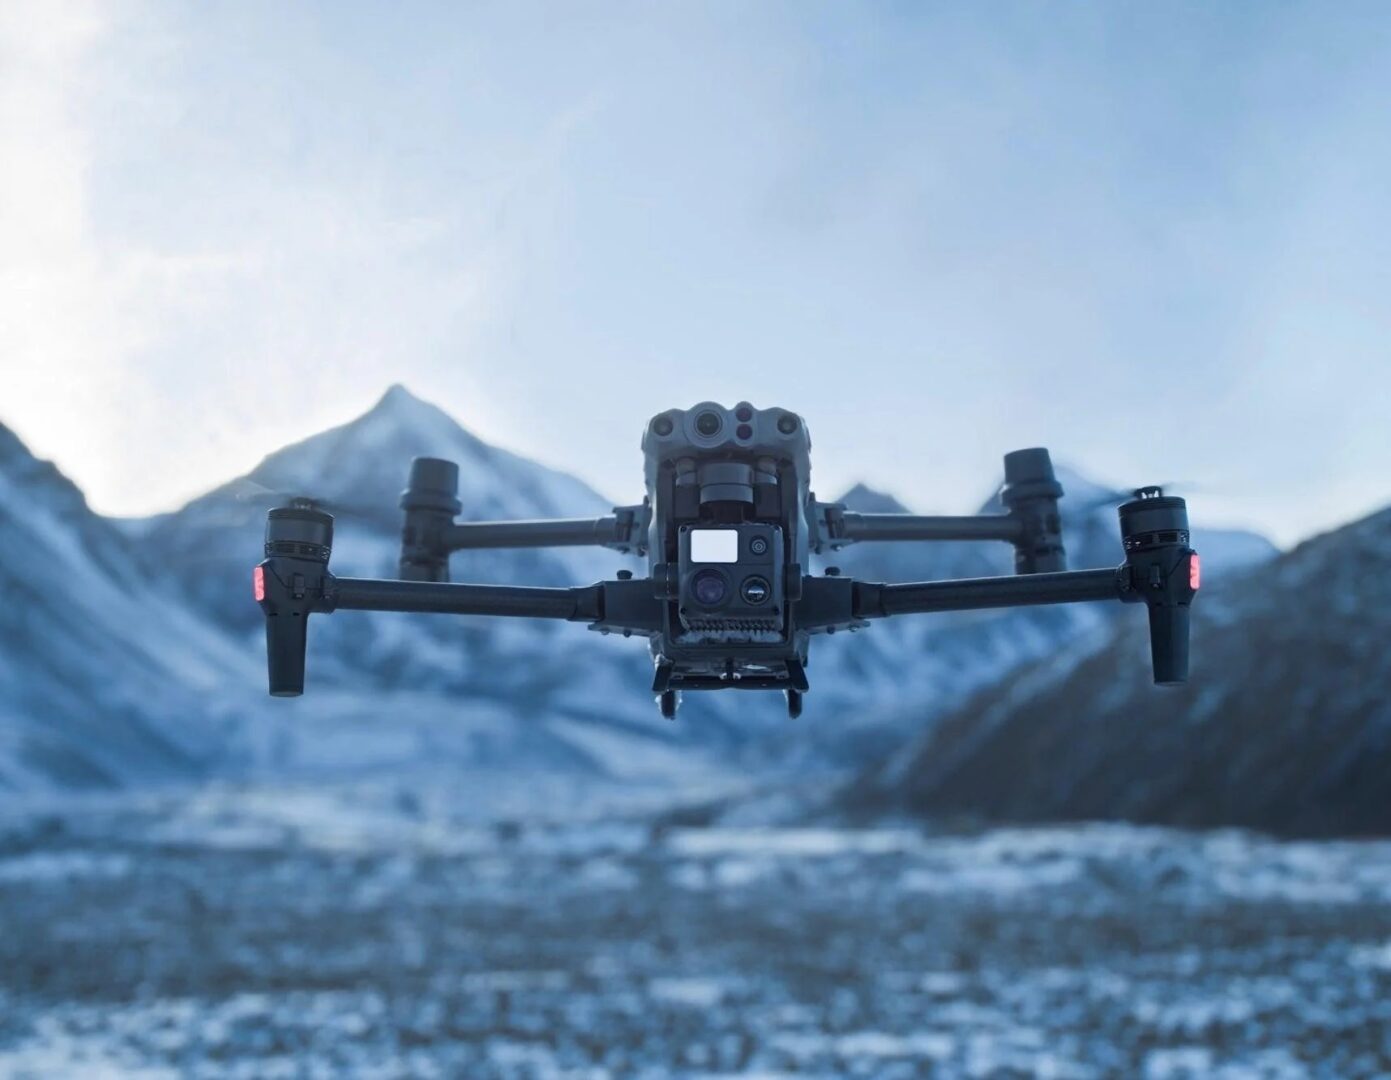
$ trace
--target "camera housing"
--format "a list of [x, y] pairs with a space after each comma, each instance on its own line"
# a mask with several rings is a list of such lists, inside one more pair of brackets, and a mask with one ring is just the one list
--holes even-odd
[[758, 409], [743, 401], [730, 408], [708, 401], [686, 410], [667, 410], [649, 421], [642, 441], [650, 509], [647, 537], [656, 591], [664, 606], [661, 632], [652, 636], [657, 691], [724, 687], [802, 689], [809, 634], [796, 626], [795, 611], [808, 558], [812, 523], [809, 519], [810, 438], [801, 416], [781, 408]]
[[682, 524], [679, 529], [679, 570], [678, 615], [684, 641], [723, 642], [786, 641], [785, 609], [783, 599], [783, 539], [780, 527], [760, 522], [729, 525]]

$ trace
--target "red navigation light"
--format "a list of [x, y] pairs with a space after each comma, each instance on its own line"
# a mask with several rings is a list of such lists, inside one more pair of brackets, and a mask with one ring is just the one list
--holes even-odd
[[1196, 552], [1192, 552], [1189, 558], [1189, 580], [1190, 588], [1195, 591], [1199, 589], [1201, 577], [1199, 556]]
[[262, 602], [266, 596], [264, 567], [258, 565], [254, 568], [253, 575], [253, 594], [256, 602]]

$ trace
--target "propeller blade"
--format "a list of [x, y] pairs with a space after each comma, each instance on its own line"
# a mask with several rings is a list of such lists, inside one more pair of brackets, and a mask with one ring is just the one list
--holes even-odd
[[1142, 491], [1153, 491], [1157, 488], [1160, 494], [1184, 495], [1197, 491], [1205, 490], [1203, 485], [1187, 481], [1172, 481], [1159, 484], [1147, 485], [1131, 488], [1119, 488], [1110, 490], [1086, 502], [1069, 506], [1066, 501], [1062, 504], [1065, 514], [1089, 513], [1100, 508], [1110, 506], [1114, 507], [1137, 498]]
[[231, 494], [236, 501], [263, 503], [276, 506], [292, 506], [309, 509], [316, 509], [329, 513], [335, 513], [339, 508], [331, 501], [304, 494], [296, 491], [276, 490], [248, 478], [243, 478], [233, 482]]
[[379, 527], [384, 523], [382, 515], [375, 516], [363, 510], [346, 506], [338, 502], [295, 491], [278, 490], [251, 479], [243, 477], [233, 481], [223, 487], [221, 495], [230, 496], [230, 500], [219, 499], [220, 511], [213, 511], [206, 520], [211, 524], [235, 527], [261, 520], [264, 511], [279, 507], [287, 507], [316, 510], [341, 518], [369, 523]]

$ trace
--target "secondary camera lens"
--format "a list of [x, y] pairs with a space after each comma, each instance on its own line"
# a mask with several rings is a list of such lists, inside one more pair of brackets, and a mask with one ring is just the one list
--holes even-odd
[[697, 603], [707, 607], [714, 607], [724, 601], [727, 591], [727, 586], [723, 575], [717, 571], [707, 569], [696, 574], [692, 582], [692, 592]]
[[777, 422], [777, 427], [780, 432], [784, 434], [793, 434], [798, 428], [798, 422], [797, 417], [791, 414], [783, 414]]
[[721, 429], [724, 422], [718, 413], [707, 411], [698, 415], [695, 422], [696, 431], [702, 436], [709, 437], [716, 435]]
[[750, 540], [749, 547], [751, 553], [755, 555], [762, 555], [766, 553], [768, 549], [768, 541], [762, 537], [755, 537]]
[[664, 437], [671, 434], [673, 430], [673, 422], [668, 416], [662, 416], [655, 419], [652, 426], [654, 433], [659, 436]]
[[760, 604], [767, 600], [771, 591], [768, 582], [760, 577], [749, 577], [743, 582], [741, 588], [741, 594], [746, 603], [753, 604]]

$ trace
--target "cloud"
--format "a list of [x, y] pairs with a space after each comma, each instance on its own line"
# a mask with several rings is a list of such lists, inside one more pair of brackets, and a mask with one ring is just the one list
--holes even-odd
[[52, 452], [74, 434], [59, 403], [71, 411], [86, 412], [110, 391], [109, 369], [91, 363], [93, 357], [117, 355], [139, 344], [141, 333], [120, 302], [112, 269], [91, 237], [85, 182], [92, 165], [91, 140], [80, 111], [85, 65], [109, 27], [112, 10], [96, 3], [7, 4], [0, 9], [0, 158], [7, 166], [0, 170], [0, 380], [7, 412], [25, 433]]
[[292, 437], [340, 418], [396, 378], [482, 403], [486, 392], [466, 362], [475, 328], [500, 305], [509, 270], [494, 218], [518, 188], [529, 183], [584, 110], [570, 106], [548, 129], [443, 198], [422, 198], [409, 189], [411, 178], [366, 147], [312, 147], [312, 123], [274, 99], [227, 99], [225, 85], [191, 76], [202, 31], [142, 6], [70, 3], [3, 9], [0, 111], [0, 197], [0, 394], [4, 417], [41, 453], [53, 457], [80, 480], [99, 509], [139, 512], [164, 508]]
[[1385, 427], [1373, 404], [1391, 392], [1384, 296], [1391, 148], [1380, 106], [1387, 94], [1385, 20], [1238, 9], [956, 9], [884, 6], [418, 5], [407, 16], [375, 6], [373, 5], [0, 4], [0, 206], [0, 416], [77, 478], [100, 509], [160, 510], [246, 467], [276, 445], [353, 414], [397, 380], [455, 412], [482, 436], [575, 470], [620, 500], [635, 497], [637, 431], [651, 412], [711, 397], [785, 405], [806, 413], [817, 436], [817, 486], [825, 494], [866, 478], [924, 510], [961, 511], [978, 501], [1006, 449], [1038, 442], [1108, 482], [1218, 478], [1224, 512], [1291, 538], [1387, 501]]

